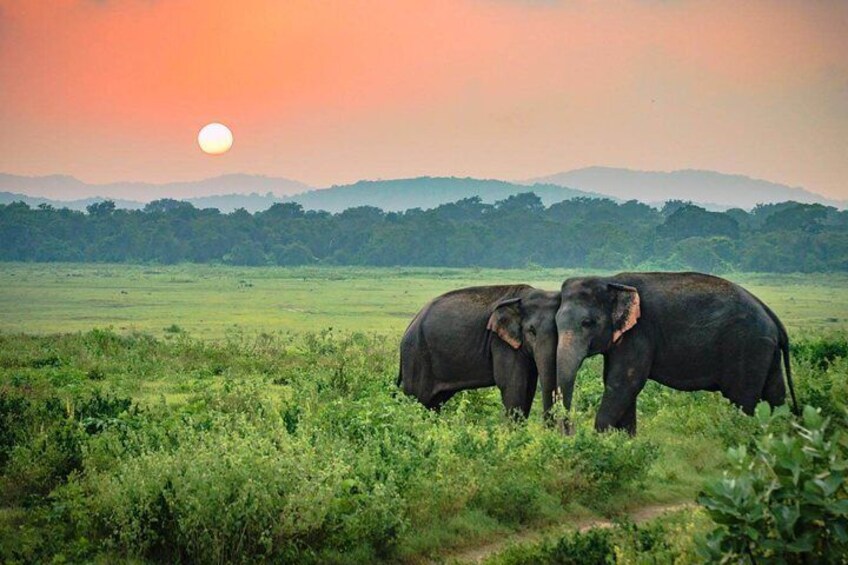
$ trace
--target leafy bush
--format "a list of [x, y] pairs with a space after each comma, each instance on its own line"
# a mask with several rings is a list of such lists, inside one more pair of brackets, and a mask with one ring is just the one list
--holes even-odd
[[848, 359], [848, 336], [843, 335], [841, 336], [823, 336], [801, 340], [792, 344], [792, 353], [797, 359], [807, 361], [819, 369], [825, 369], [832, 364], [838, 358]]
[[760, 403], [755, 415], [763, 428], [763, 436], [755, 439], [750, 450], [745, 446], [729, 450], [732, 467], [723, 478], [707, 485], [698, 499], [717, 525], [703, 543], [702, 555], [709, 560], [728, 562], [749, 558], [756, 562], [795, 563], [848, 563], [848, 487], [846, 481], [848, 466], [848, 438], [844, 430], [847, 418], [843, 417], [839, 427], [831, 427], [831, 418], [823, 417], [819, 409], [804, 407], [802, 422], [786, 423], [790, 413], [787, 407], [779, 407], [772, 415], [766, 403]]
[[72, 472], [82, 468], [82, 431], [71, 421], [57, 421], [48, 427], [35, 433], [24, 442], [21, 442], [11, 450], [8, 461], [0, 480], [0, 490], [4, 491], [0, 500], [7, 503], [30, 504], [37, 503], [39, 498], [47, 496], [54, 488], [62, 484]]
[[[575, 506], [610, 512], [623, 500], [680, 497], [720, 468], [723, 445], [747, 440], [753, 421], [715, 394], [686, 394], [655, 386], [646, 387], [640, 398], [640, 434], [632, 439], [621, 433], [595, 434], [590, 424], [603, 386], [599, 359], [585, 364], [577, 383], [577, 434], [568, 438], [542, 424], [538, 403], [529, 421], [516, 423], [504, 417], [497, 389], [461, 392], [437, 414], [399, 393], [393, 382], [398, 374], [395, 338], [333, 331], [299, 334], [250, 334], [233, 329], [222, 342], [205, 342], [182, 333], [163, 339], [99, 329], [94, 332], [53, 336], [0, 335], [0, 480], [3, 486], [0, 525], [22, 533], [0, 548], [0, 560], [87, 562], [98, 558], [179, 561], [247, 560], [349, 562], [419, 559], [444, 547], [525, 525], [550, 524], [572, 514]], [[670, 535], [667, 549], [657, 533], [643, 548], [626, 536], [613, 538], [614, 555], [681, 554]], [[798, 378], [809, 387], [841, 368], [839, 358], [825, 370], [802, 363]], [[31, 364], [53, 354], [61, 363]], [[87, 373], [96, 367], [104, 379], [92, 380]], [[682, 469], [688, 484], [672, 476]]]
[[564, 536], [554, 542], [546, 541], [535, 546], [517, 546], [509, 549], [492, 562], [501, 565], [538, 565], [543, 564], [574, 565], [614, 563], [614, 548], [612, 540], [613, 531], [607, 529], [590, 529], [584, 533], [578, 532]]
[[614, 522], [611, 527], [597, 527], [582, 531], [573, 531], [554, 539], [544, 539], [542, 541], [513, 545], [484, 562], [488, 565], [541, 565], [588, 564], [597, 565], [619, 563], [627, 564], [692, 563], [698, 560], [693, 541], [707, 522], [703, 514], [696, 509], [687, 509], [663, 515], [645, 524], [638, 525], [628, 521]]
[[174, 451], [161, 450], [121, 461], [113, 470], [85, 478], [82, 490], [70, 489], [62, 503], [92, 523], [80, 523], [83, 530], [99, 532], [109, 540], [107, 545], [130, 555], [143, 555], [171, 561], [185, 558], [197, 562], [225, 562], [261, 559], [293, 560], [302, 553], [306, 557], [320, 549], [368, 544], [380, 549], [390, 546], [403, 530], [402, 502], [392, 482], [364, 482], [351, 467], [350, 460], [338, 454], [331, 458], [306, 442], [281, 433], [233, 421], [213, 433], [188, 434]]

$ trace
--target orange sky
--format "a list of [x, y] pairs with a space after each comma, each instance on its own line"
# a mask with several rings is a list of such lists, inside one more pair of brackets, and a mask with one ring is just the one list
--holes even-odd
[[[521, 179], [589, 165], [605, 165], [647, 169], [703, 168], [745, 174], [807, 188], [834, 198], [848, 198], [848, 2], [840, 0], [702, 1], [670, 0], [371, 0], [367, 1], [277, 0], [0, 0], [0, 172], [35, 175], [65, 173], [89, 182], [191, 180], [233, 171], [290, 177], [319, 187], [367, 178], [450, 175]], [[218, 120], [232, 128], [236, 145], [219, 158], [202, 155], [194, 140], [200, 126]]]

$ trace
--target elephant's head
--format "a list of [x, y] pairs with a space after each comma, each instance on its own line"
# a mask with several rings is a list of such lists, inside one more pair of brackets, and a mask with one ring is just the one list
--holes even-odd
[[635, 326], [641, 314], [639, 293], [635, 287], [615, 283], [603, 278], [590, 277], [565, 280], [562, 286], [560, 307], [556, 315], [558, 338], [556, 357], [557, 383], [566, 409], [570, 411], [576, 375], [584, 359], [595, 354], [604, 353], [620, 341], [625, 333]]
[[556, 359], [557, 331], [555, 318], [560, 302], [560, 293], [553, 291], [545, 291], [532, 288], [522, 292], [518, 297], [506, 299], [496, 304], [489, 319], [487, 328], [514, 349], [526, 352], [534, 361], [540, 381], [554, 383], [556, 372]]

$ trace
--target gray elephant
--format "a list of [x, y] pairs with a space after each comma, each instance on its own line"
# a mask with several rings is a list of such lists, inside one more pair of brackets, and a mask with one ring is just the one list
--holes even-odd
[[441, 295], [425, 306], [411, 322], [402, 339], [400, 347], [400, 369], [397, 383], [406, 394], [413, 396], [429, 408], [438, 408], [459, 391], [496, 385], [500, 390], [505, 409], [514, 414], [529, 415], [538, 380], [546, 393], [545, 411], [550, 410], [552, 393], [556, 385], [555, 361], [556, 351], [555, 315], [559, 305], [559, 292], [545, 291], [526, 285], [463, 288]]
[[789, 363], [789, 341], [784, 327], [776, 315], [759, 299], [741, 287], [724, 279], [699, 273], [624, 273], [609, 277], [568, 278], [562, 285], [560, 308], [556, 316], [558, 334], [557, 357], [557, 380], [566, 410], [570, 410], [576, 374], [585, 357], [602, 354], [604, 358], [604, 391], [595, 422], [596, 430], [623, 429], [632, 434], [636, 432], [636, 398], [648, 379], [682, 391], [718, 391], [750, 415], [760, 399], [777, 406], [785, 401], [785, 390], [781, 367], [781, 353], [793, 402], [797, 410]]

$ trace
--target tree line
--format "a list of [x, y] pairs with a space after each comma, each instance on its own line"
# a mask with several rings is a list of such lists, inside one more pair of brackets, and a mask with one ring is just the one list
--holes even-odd
[[0, 206], [0, 261], [156, 263], [223, 263], [248, 266], [325, 264], [336, 265], [482, 267], [506, 268], [534, 266], [609, 269], [691, 269], [713, 273], [736, 270], [774, 272], [821, 272], [848, 271], [848, 212], [821, 205], [790, 202], [758, 206], [749, 212], [738, 208], [716, 213], [683, 201], [669, 201], [660, 209], [635, 201], [619, 203], [606, 199], [576, 198], [545, 207], [537, 195], [525, 192], [488, 205], [476, 196], [427, 210], [416, 209], [388, 213], [373, 207], [355, 207], [336, 214], [320, 211], [306, 211], [297, 203], [278, 203], [254, 215], [240, 209], [226, 215], [213, 208], [199, 209], [186, 202], [169, 199], [152, 201], [141, 210], [118, 209], [110, 200], [90, 205], [85, 213], [42, 205], [34, 208], [19, 202]]

